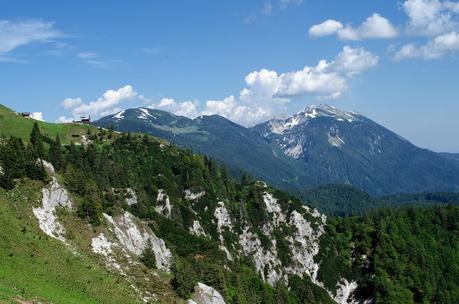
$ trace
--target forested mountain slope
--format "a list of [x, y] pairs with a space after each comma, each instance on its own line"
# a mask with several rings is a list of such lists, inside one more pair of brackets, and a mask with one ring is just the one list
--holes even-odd
[[[0, 144], [1, 218], [7, 232], [0, 240], [4, 253], [11, 252], [15, 260], [0, 259], [0, 294], [7, 300], [22, 297], [26, 299], [38, 298], [43, 302], [71, 303], [76, 301], [106, 303], [145, 302], [181, 303], [191, 298], [197, 303], [203, 303], [211, 297], [214, 303], [403, 303], [427, 302], [454, 303], [458, 301], [458, 232], [459, 213], [456, 207], [440, 207], [417, 209], [384, 210], [364, 217], [328, 218], [290, 195], [270, 187], [243, 174], [240, 181], [235, 181], [224, 167], [211, 158], [195, 154], [145, 135], [131, 134], [115, 134], [108, 130], [90, 131], [84, 145], [61, 145], [58, 138], [50, 138], [43, 135], [36, 125], [27, 141], [12, 137], [2, 137]], [[33, 278], [30, 283], [13, 275], [16, 263], [22, 263]], [[74, 264], [79, 273], [54, 271], [63, 261]], [[52, 270], [45, 281], [40, 280], [43, 267]], [[428, 281], [421, 281], [421, 273], [432, 273]], [[103, 289], [111, 283], [113, 292], [107, 295]], [[65, 288], [74, 284], [78, 286], [70, 292]], [[32, 227], [27, 229], [21, 219], [25, 219]], [[43, 250], [48, 243], [52, 252]], [[31, 262], [42, 267], [28, 267]]]
[[305, 172], [314, 172], [318, 179], [318, 184], [335, 183], [348, 184], [374, 195], [431, 191], [459, 191], [459, 164], [437, 153], [417, 147], [398, 135], [364, 116], [355, 112], [345, 112], [329, 105], [308, 106], [304, 111], [286, 119], [272, 120], [254, 127], [252, 129], [278, 147], [287, 155], [302, 163]]
[[173, 143], [213, 157], [225, 163], [234, 172], [246, 171], [274, 186], [289, 191], [300, 191], [306, 187], [314, 187], [329, 183], [348, 184], [377, 196], [400, 193], [409, 193], [429, 191], [459, 191], [459, 162], [450, 157], [417, 147], [398, 135], [360, 114], [353, 112], [346, 112], [327, 105], [308, 106], [304, 111], [285, 119], [274, 119], [248, 129], [238, 125], [218, 115], [202, 116], [192, 119], [153, 109], [141, 108], [124, 110], [116, 114], [107, 116], [95, 122], [100, 126], [126, 132], [143, 132], [166, 139]]
[[192, 119], [159, 110], [144, 108], [126, 109], [118, 113], [104, 117], [94, 123], [98, 126], [108, 128], [113, 127], [116, 131], [129, 132], [141, 132], [165, 139], [184, 148], [189, 148], [196, 152], [210, 156], [226, 164], [233, 174], [238, 175], [242, 172], [248, 172], [272, 185], [288, 189], [297, 188], [298, 180], [302, 175], [302, 170], [297, 166], [295, 161], [288, 158], [277, 148], [272, 146], [257, 134], [218, 115], [202, 116]]
[[378, 197], [372, 196], [365, 192], [349, 185], [333, 184], [328, 184], [313, 188], [307, 189], [298, 194], [305, 202], [316, 208], [321, 212], [329, 216], [338, 216], [361, 215], [368, 213], [382, 207], [388, 207], [395, 208], [409, 206], [423, 207], [437, 205], [459, 205], [459, 193], [455, 192], [426, 192], [410, 194], [401, 194]]

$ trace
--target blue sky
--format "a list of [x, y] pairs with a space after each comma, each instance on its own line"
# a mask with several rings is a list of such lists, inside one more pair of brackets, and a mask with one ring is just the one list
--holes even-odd
[[244, 125], [252, 125], [272, 117], [292, 114], [313, 103], [328, 103], [344, 109], [358, 111], [398, 133], [419, 146], [439, 151], [459, 152], [459, 24], [459, 5], [457, 1], [421, 0], [391, 1], [324, 0], [320, 1], [296, 0], [246, 1], [64, 1], [16, 1], [3, 1], [0, 5], [0, 102], [20, 111], [42, 111], [47, 121], [66, 120], [89, 113], [97, 117], [128, 107], [144, 106], [158, 108], [189, 116], [218, 113]]

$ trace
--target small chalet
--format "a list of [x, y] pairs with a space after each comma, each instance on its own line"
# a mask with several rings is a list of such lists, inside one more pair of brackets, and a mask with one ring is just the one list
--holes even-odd
[[74, 119], [73, 123], [75, 123], [89, 125], [91, 124], [91, 118], [89, 114], [89, 117], [84, 117], [86, 116], [79, 117], [82, 119], [78, 121], [76, 121]]

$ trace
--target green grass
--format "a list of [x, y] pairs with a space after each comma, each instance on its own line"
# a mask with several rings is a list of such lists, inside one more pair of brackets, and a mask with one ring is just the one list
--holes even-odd
[[37, 221], [31, 211], [32, 205], [37, 205], [40, 199], [42, 183], [28, 181], [23, 183], [13, 190], [8, 192], [0, 189], [0, 303], [16, 303], [15, 299], [38, 300], [42, 303], [139, 303], [139, 299], [127, 281], [117, 274], [108, 272], [105, 268], [86, 256], [73, 254], [71, 250], [58, 241], [43, 234], [39, 228]]
[[18, 114], [17, 114], [12, 110], [0, 104], [0, 135], [9, 136], [14, 136], [22, 138], [25, 141], [29, 140], [29, 137], [35, 122], [37, 122], [42, 133], [54, 138], [58, 133], [63, 144], [69, 144], [71, 140], [76, 143], [80, 142], [81, 136], [87, 134], [89, 129], [93, 133], [97, 132], [97, 128], [93, 126], [69, 123], [63, 124], [40, 122], [30, 118], [25, 118]]

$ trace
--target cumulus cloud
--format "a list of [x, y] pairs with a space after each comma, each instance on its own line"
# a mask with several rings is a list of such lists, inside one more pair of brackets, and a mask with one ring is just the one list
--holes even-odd
[[42, 43], [51, 41], [62, 36], [62, 33], [55, 28], [53, 22], [37, 21], [26, 21], [14, 22], [6, 20], [0, 20], [0, 55], [4, 55], [12, 51], [21, 46], [33, 43]]
[[64, 116], [61, 116], [54, 122], [59, 123], [69, 123], [73, 122], [74, 119], [73, 119], [69, 117]]
[[301, 70], [282, 73], [266, 69], [251, 72], [245, 78], [246, 88], [240, 91], [238, 99], [233, 95], [220, 100], [211, 100], [206, 102], [203, 114], [218, 114], [244, 125], [251, 125], [261, 122], [286, 111], [286, 105], [291, 99], [309, 95], [322, 99], [337, 99], [348, 89], [348, 79], [378, 64], [378, 57], [362, 48], [353, 48], [346, 45], [333, 61], [329, 62], [322, 60], [315, 66], [306, 66]]
[[76, 107], [82, 103], [82, 99], [80, 98], [67, 98], [63, 100], [61, 104], [64, 109], [71, 109]]
[[330, 19], [323, 22], [323, 23], [312, 26], [309, 30], [309, 35], [315, 37], [320, 37], [325, 36], [332, 35], [336, 33], [344, 27], [342, 23], [332, 19]]
[[352, 48], [348, 46], [345, 46], [340, 54], [336, 57], [335, 62], [335, 70], [346, 73], [349, 76], [353, 76], [361, 73], [377, 65], [379, 60], [377, 56], [368, 51], [363, 48]]
[[459, 51], [459, 32], [451, 32], [446, 34], [440, 35], [436, 37], [423, 46], [416, 46], [413, 44], [407, 44], [403, 46], [400, 50], [396, 52], [394, 56], [396, 60], [400, 60], [412, 58], [433, 59], [439, 58], [449, 53], [453, 53]]
[[197, 116], [199, 112], [198, 108], [200, 103], [197, 101], [191, 101], [177, 102], [171, 98], [163, 98], [157, 103], [151, 103], [148, 107], [162, 110], [167, 111], [173, 113], [177, 115], [185, 116], [193, 118]]
[[390, 21], [376, 13], [369, 17], [358, 27], [353, 27], [350, 25], [344, 25], [340, 22], [332, 19], [330, 19], [320, 24], [310, 27], [309, 31], [309, 35], [313, 37], [319, 37], [331, 35], [336, 35], [343, 40], [352, 40], [375, 39], [393, 38], [397, 36], [398, 32], [397, 28], [390, 23]]
[[408, 16], [409, 20], [407, 24], [407, 33], [415, 35], [423, 35], [432, 36], [445, 33], [457, 28], [458, 23], [453, 14], [459, 13], [459, 3], [455, 2], [447, 1], [442, 2], [438, 0], [406, 0], [403, 4], [403, 8]]
[[100, 97], [96, 100], [88, 103], [83, 103], [81, 98], [67, 98], [62, 102], [62, 106], [67, 109], [71, 109], [73, 117], [76, 117], [90, 115], [94, 117], [106, 115], [114, 113], [120, 110], [120, 107], [126, 102], [131, 101], [136, 99], [141, 100], [145, 99], [143, 96], [138, 94], [129, 84], [116, 90], [108, 90]]
[[399, 50], [394, 53], [394, 59], [399, 60], [414, 58], [429, 59], [436, 59], [448, 54], [459, 51], [459, 21], [458, 17], [459, 11], [459, 2], [432, 0], [406, 0], [403, 4], [403, 8], [409, 19], [406, 26], [406, 31], [408, 35], [425, 36], [431, 37], [424, 45], [417, 45], [410, 43], [403, 45]]
[[[378, 57], [362, 48], [353, 48], [346, 45], [333, 61], [320, 60], [315, 66], [306, 66], [300, 70], [281, 73], [267, 69], [257, 70], [245, 75], [245, 87], [236, 95], [231, 95], [225, 98], [208, 100], [202, 103], [196, 100], [177, 101], [172, 98], [163, 98], [155, 102], [141, 95], [128, 85], [116, 90], [107, 90], [99, 99], [85, 104], [80, 98], [68, 98], [61, 103], [65, 109], [71, 110], [73, 117], [90, 114], [95, 117], [115, 113], [125, 107], [127, 102], [138, 101], [144, 106], [167, 111], [175, 114], [193, 118], [199, 115], [205, 115], [218, 114], [242, 125], [249, 126], [262, 122], [280, 114], [286, 113], [286, 105], [293, 99], [308, 96], [319, 99], [337, 99], [348, 89], [348, 81], [353, 77], [377, 65]], [[58, 121], [68, 121], [68, 117], [62, 116]]]

